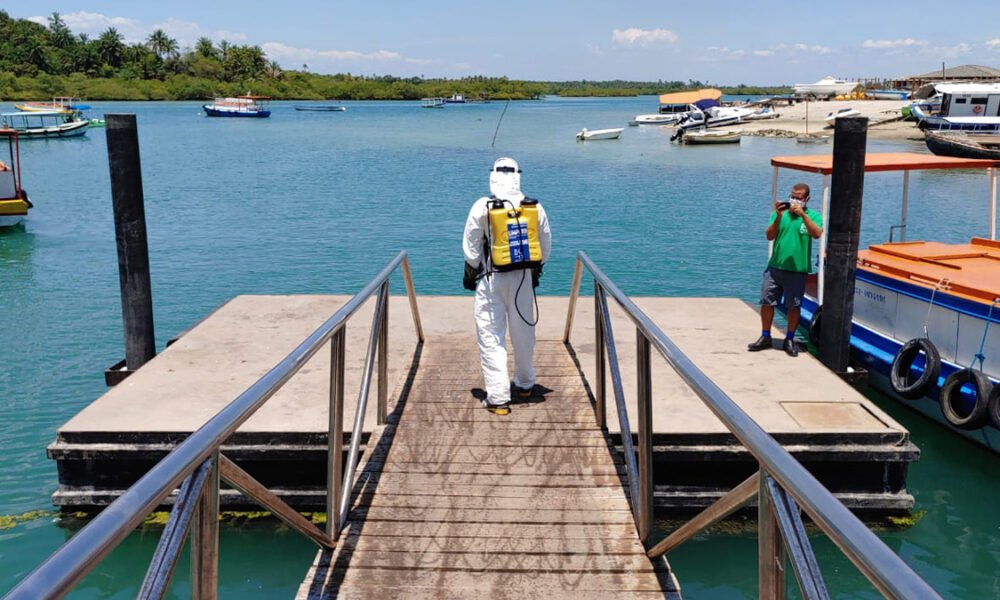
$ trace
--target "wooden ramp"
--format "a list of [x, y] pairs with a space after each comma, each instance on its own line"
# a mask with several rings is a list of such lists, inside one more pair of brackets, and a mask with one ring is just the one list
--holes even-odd
[[574, 598], [680, 598], [678, 587], [665, 561], [650, 562], [638, 539], [623, 486], [625, 469], [613, 455], [604, 434], [596, 427], [592, 406], [580, 371], [562, 342], [539, 341], [534, 358], [539, 380], [533, 399], [514, 403], [510, 416], [493, 416], [482, 407], [473, 392], [482, 386], [477, 349], [464, 338], [442, 337], [426, 341], [389, 424], [372, 434], [356, 486], [353, 508], [336, 550], [320, 551], [298, 593], [297, 599], [344, 598]]

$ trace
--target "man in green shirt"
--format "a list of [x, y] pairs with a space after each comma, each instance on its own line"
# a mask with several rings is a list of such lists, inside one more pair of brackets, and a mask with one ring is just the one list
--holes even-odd
[[782, 348], [790, 356], [797, 356], [798, 351], [794, 341], [794, 335], [798, 325], [802, 298], [804, 294], [806, 278], [811, 268], [811, 241], [822, 236], [822, 214], [807, 208], [809, 197], [809, 187], [803, 183], [797, 183], [793, 187], [788, 201], [776, 202], [769, 224], [765, 231], [766, 238], [774, 243], [768, 265], [764, 272], [760, 299], [762, 334], [756, 341], [748, 345], [748, 351], [757, 351], [772, 348], [771, 330], [775, 307], [783, 295], [787, 313], [787, 332]]

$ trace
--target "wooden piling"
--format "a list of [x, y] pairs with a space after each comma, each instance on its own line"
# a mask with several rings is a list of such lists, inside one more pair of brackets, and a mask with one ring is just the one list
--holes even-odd
[[833, 167], [828, 221], [825, 225], [827, 238], [823, 309], [819, 348], [819, 359], [829, 368], [839, 374], [846, 374], [850, 355], [850, 340], [855, 288], [855, 274], [858, 251], [862, 203], [868, 117], [849, 117], [836, 119], [833, 152]]
[[139, 147], [135, 114], [105, 114], [106, 133], [118, 257], [126, 359], [125, 364], [128, 371], [134, 371], [156, 355], [155, 346], [151, 286]]

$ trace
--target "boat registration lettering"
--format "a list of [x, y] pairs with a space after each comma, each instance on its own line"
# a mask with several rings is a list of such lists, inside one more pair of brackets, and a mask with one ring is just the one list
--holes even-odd
[[855, 292], [856, 297], [859, 296], [867, 300], [882, 304], [886, 304], [886, 297], [884, 294], [867, 289], [863, 289], [856, 287]]

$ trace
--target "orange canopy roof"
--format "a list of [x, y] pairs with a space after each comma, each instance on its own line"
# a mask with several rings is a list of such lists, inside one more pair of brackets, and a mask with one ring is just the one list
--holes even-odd
[[681, 92], [664, 94], [660, 95], [659, 102], [662, 105], [675, 104], [692, 104], [700, 100], [705, 99], [719, 100], [722, 95], [722, 91], [714, 88], [702, 89], [694, 91]]
[[[940, 169], [960, 169], [1000, 167], [1000, 161], [984, 159], [971, 159], [948, 157], [916, 153], [901, 152], [897, 153], [867, 153], [865, 157], [865, 172]], [[833, 155], [804, 155], [802, 156], [786, 156], [772, 157], [771, 162], [772, 166], [829, 175], [833, 170]]]

